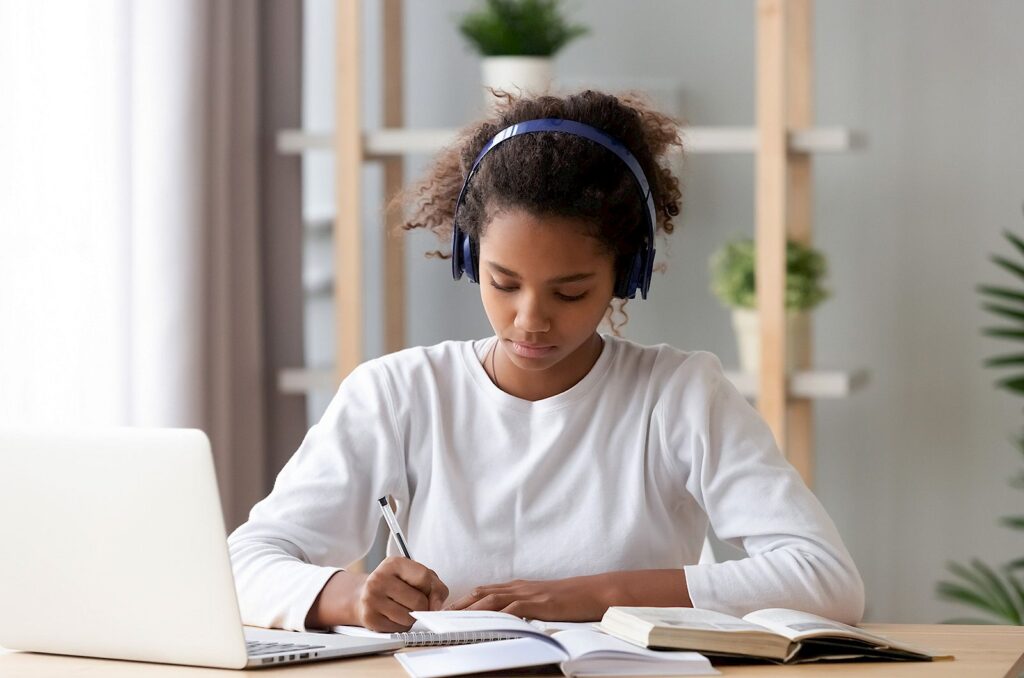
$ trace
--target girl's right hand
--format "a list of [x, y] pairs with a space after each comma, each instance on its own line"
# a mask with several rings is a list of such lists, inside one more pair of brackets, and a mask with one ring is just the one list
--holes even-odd
[[416, 621], [410, 615], [410, 611], [440, 610], [448, 597], [450, 591], [434, 571], [415, 561], [401, 556], [393, 556], [385, 559], [363, 581], [358, 597], [356, 613], [358, 624], [375, 631], [405, 631]]
[[359, 625], [375, 631], [390, 632], [407, 630], [416, 621], [408, 614], [412, 611], [441, 609], [450, 592], [434, 571], [415, 561], [402, 557], [388, 557], [369, 575], [339, 571], [328, 580], [307, 614], [306, 628], [324, 628], [336, 625]]

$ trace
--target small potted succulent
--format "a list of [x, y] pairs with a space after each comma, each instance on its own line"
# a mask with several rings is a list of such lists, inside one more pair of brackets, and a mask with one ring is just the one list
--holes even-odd
[[[756, 295], [755, 263], [756, 259], [755, 243], [750, 237], [730, 240], [711, 256], [711, 290], [724, 306], [732, 309], [732, 321], [739, 345], [740, 366], [743, 371], [757, 373], [760, 365], [760, 339]], [[809, 312], [830, 295], [821, 285], [827, 270], [825, 257], [815, 249], [789, 240], [786, 251], [786, 275], [785, 306], [787, 318], [787, 336], [791, 338], [787, 343], [787, 371], [793, 371], [797, 356], [802, 348], [799, 339], [804, 336], [809, 326]]]
[[490, 105], [494, 99], [488, 88], [506, 91], [512, 94], [541, 94], [550, 88], [552, 80], [552, 57], [568, 43], [588, 32], [587, 27], [568, 23], [562, 13], [560, 0], [481, 0], [480, 7], [463, 15], [459, 21], [459, 30], [482, 57], [482, 77], [485, 90], [485, 101]]

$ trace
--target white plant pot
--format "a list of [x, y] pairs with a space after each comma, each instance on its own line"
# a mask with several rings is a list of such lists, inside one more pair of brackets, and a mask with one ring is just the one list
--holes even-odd
[[[732, 320], [735, 333], [737, 337], [741, 371], [757, 374], [760, 368], [760, 349], [759, 316], [757, 310], [737, 308], [732, 311]], [[786, 372], [794, 372], [797, 358], [803, 348], [803, 340], [809, 327], [809, 316], [808, 312], [787, 312]]]
[[493, 106], [496, 100], [487, 88], [506, 91], [516, 95], [536, 95], [545, 93], [550, 89], [552, 81], [552, 59], [548, 57], [496, 56], [482, 59], [482, 80], [484, 87], [484, 100], [487, 107]]

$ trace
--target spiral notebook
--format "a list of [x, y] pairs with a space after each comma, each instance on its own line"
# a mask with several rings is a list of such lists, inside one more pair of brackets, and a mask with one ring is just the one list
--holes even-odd
[[[333, 626], [332, 631], [340, 634], [358, 637], [399, 640], [409, 647], [457, 645], [487, 641], [518, 639], [523, 634], [515, 634], [502, 631], [472, 630], [440, 632], [429, 631], [421, 622], [417, 621], [407, 632], [383, 633], [375, 632], [360, 626]], [[550, 622], [535, 620], [527, 622], [541, 634], [549, 635], [558, 631], [582, 628], [596, 628], [596, 623]]]

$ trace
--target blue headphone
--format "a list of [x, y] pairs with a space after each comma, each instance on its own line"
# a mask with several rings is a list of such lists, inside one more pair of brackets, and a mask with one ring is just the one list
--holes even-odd
[[563, 132], [591, 140], [612, 152], [626, 164], [635, 179], [642, 199], [645, 203], [646, 239], [644, 245], [636, 252], [628, 269], [615, 281], [614, 296], [625, 299], [634, 298], [637, 290], [641, 292], [642, 298], [646, 299], [651, 280], [655, 253], [654, 243], [656, 215], [653, 197], [648, 181], [635, 157], [619, 140], [596, 128], [576, 121], [554, 118], [523, 121], [503, 129], [490, 140], [477, 155], [460, 192], [456, 205], [453, 223], [452, 250], [452, 272], [454, 280], [459, 280], [464, 272], [472, 282], [479, 283], [479, 261], [477, 247], [472, 238], [458, 227], [458, 212], [463, 202], [470, 182], [486, 154], [502, 142], [521, 134], [544, 132]]

